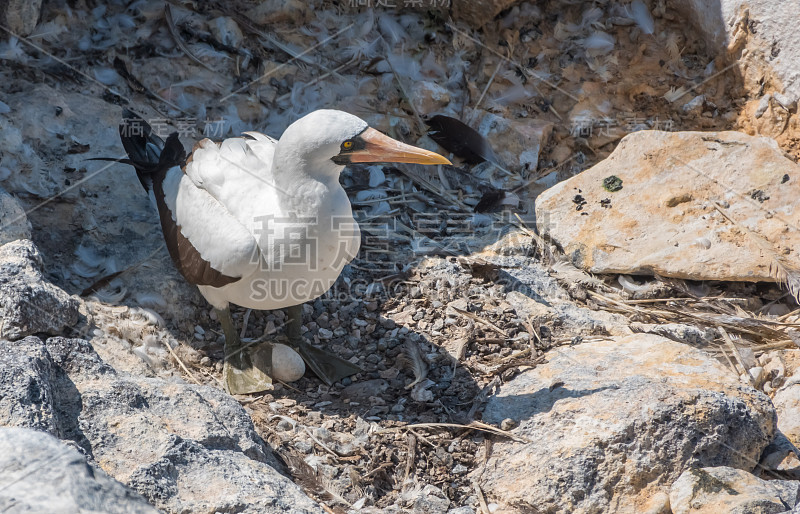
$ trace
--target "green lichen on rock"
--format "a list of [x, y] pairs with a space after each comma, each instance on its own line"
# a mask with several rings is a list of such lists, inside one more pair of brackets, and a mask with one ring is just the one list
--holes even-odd
[[614, 192], [618, 191], [622, 189], [622, 181], [618, 176], [612, 175], [603, 180], [603, 187], [606, 191], [610, 192]]

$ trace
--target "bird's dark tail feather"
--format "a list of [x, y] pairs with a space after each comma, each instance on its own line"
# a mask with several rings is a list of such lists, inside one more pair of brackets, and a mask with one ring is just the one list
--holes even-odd
[[123, 112], [123, 122], [119, 125], [120, 138], [129, 158], [123, 159], [97, 157], [88, 160], [98, 160], [119, 162], [133, 166], [142, 185], [146, 191], [150, 191], [154, 180], [162, 181], [167, 171], [174, 166], [184, 166], [186, 157], [186, 152], [179, 140], [177, 132], [170, 134], [165, 142], [154, 132], [149, 124], [136, 114], [126, 108]]

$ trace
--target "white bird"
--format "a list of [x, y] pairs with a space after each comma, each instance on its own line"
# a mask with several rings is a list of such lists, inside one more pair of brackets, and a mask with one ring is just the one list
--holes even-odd
[[199, 290], [216, 311], [226, 337], [223, 379], [230, 393], [241, 394], [264, 390], [271, 382], [271, 352], [257, 352], [242, 345], [231, 320], [229, 303], [253, 309], [289, 308], [288, 341], [321, 379], [330, 384], [360, 370], [357, 366], [306, 343], [301, 336], [301, 304], [324, 294], [334, 283], [344, 266], [356, 256], [360, 245], [360, 233], [347, 196], [338, 179], [341, 172], [348, 163], [398, 162], [428, 164], [451, 164], [438, 154], [396, 141], [371, 128], [356, 116], [336, 110], [317, 110], [290, 125], [278, 141], [257, 132], [246, 132], [247, 137], [224, 139], [220, 144], [204, 138], [187, 157], [175, 132], [164, 143], [141, 118], [126, 109], [120, 129], [121, 139], [129, 158], [120, 160], [135, 167], [137, 176], [157, 208], [169, 254], [181, 274]]

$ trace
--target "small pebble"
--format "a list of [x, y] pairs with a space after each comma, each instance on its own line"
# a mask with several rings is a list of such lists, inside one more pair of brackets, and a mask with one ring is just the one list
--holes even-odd
[[468, 469], [464, 464], [458, 463], [452, 469], [452, 474], [456, 475], [460, 475], [465, 473], [469, 470]]
[[516, 427], [517, 423], [512, 419], [510, 418], [506, 418], [501, 422], [500, 427], [503, 430], [510, 430]]
[[277, 424], [276, 429], [277, 431], [286, 432], [293, 430], [294, 426], [293, 425], [290, 421], [286, 420], [282, 420]]
[[294, 444], [295, 449], [302, 453], [309, 454], [313, 451], [313, 445], [306, 441], [296, 441]]

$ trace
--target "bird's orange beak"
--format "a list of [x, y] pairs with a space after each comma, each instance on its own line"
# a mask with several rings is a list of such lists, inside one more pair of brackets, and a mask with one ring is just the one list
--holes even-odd
[[350, 162], [355, 163], [374, 163], [378, 162], [395, 163], [411, 163], [431, 165], [438, 164], [452, 165], [450, 161], [439, 154], [397, 141], [372, 128], [368, 128], [358, 136], [366, 143], [365, 147], [349, 154]]

